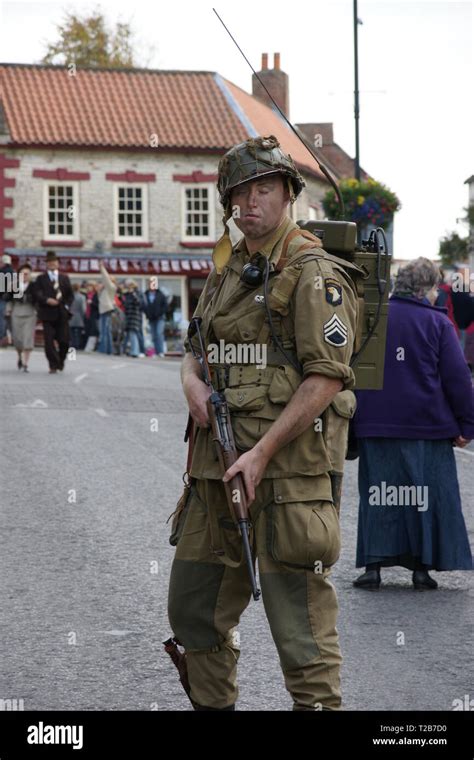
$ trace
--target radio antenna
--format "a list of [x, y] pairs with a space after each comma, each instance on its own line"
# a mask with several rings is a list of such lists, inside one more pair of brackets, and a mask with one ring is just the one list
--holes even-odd
[[336, 181], [325, 165], [324, 165], [302, 137], [297, 129], [291, 123], [279, 106], [256, 71], [230, 31], [214, 7], [213, 11], [230, 37], [245, 60], [261, 85], [277, 109], [280, 114], [291, 129], [317, 163], [321, 171], [333, 187], [340, 205], [340, 214], [343, 218], [345, 211], [344, 204], [340, 190]]

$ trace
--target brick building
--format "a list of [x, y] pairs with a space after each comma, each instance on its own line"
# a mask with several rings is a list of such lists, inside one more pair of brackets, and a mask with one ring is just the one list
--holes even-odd
[[[305, 177], [306, 188], [291, 210], [293, 218], [323, 218], [321, 201], [329, 185], [312, 157], [269, 102], [255, 77], [251, 95], [214, 72], [82, 69], [55, 66], [0, 64], [0, 253], [9, 252], [16, 266], [28, 260], [36, 271], [44, 270], [46, 250], [54, 249], [60, 258], [60, 267], [74, 282], [99, 278], [98, 250], [102, 252], [107, 268], [120, 279], [133, 276], [144, 289], [148, 276], [158, 275], [161, 288], [174, 298], [176, 323], [189, 318], [210, 268], [212, 248], [222, 232], [222, 212], [215, 187], [218, 158], [233, 145], [258, 134], [275, 134]], [[332, 140], [332, 124], [299, 125], [300, 133], [312, 146], [315, 131], [323, 134], [323, 147], [317, 150], [337, 177], [351, 175], [352, 159]], [[267, 55], [263, 55], [261, 75], [287, 115], [289, 99], [288, 77], [280, 68], [279, 54], [275, 54], [273, 69], [268, 69]]]

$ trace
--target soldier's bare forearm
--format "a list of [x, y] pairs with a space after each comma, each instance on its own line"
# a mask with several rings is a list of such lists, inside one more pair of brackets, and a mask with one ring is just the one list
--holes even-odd
[[344, 387], [341, 380], [320, 375], [313, 374], [305, 379], [279, 417], [255, 447], [268, 461], [274, 456], [276, 452], [293, 440], [311, 425], [316, 417], [322, 414], [337, 393]]
[[185, 384], [190, 380], [198, 379], [202, 381], [202, 369], [200, 364], [198, 360], [193, 357], [191, 353], [186, 353], [181, 366], [181, 381], [184, 389]]

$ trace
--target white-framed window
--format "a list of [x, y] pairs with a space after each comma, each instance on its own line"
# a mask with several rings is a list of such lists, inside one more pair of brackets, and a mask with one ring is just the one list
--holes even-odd
[[185, 241], [214, 241], [215, 235], [215, 215], [214, 186], [210, 183], [194, 183], [182, 186], [182, 239]]
[[79, 231], [78, 184], [74, 182], [62, 181], [45, 182], [44, 191], [44, 235], [45, 239], [66, 240], [79, 240]]
[[114, 185], [114, 242], [148, 242], [148, 189], [146, 184], [127, 183]]

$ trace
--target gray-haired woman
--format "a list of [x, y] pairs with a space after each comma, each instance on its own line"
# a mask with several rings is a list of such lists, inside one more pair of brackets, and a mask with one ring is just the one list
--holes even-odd
[[462, 511], [453, 446], [464, 447], [474, 436], [474, 399], [470, 373], [453, 326], [444, 309], [434, 306], [440, 274], [433, 262], [425, 258], [418, 258], [399, 270], [390, 300], [383, 389], [379, 391], [360, 391], [356, 392], [358, 405], [354, 421], [355, 434], [359, 441], [359, 516], [356, 567], [365, 566], [366, 572], [354, 582], [357, 587], [371, 589], [380, 587], [380, 567], [401, 566], [413, 571], [412, 581], [416, 590], [436, 589], [437, 583], [427, 571], [472, 570], [472, 557]]

